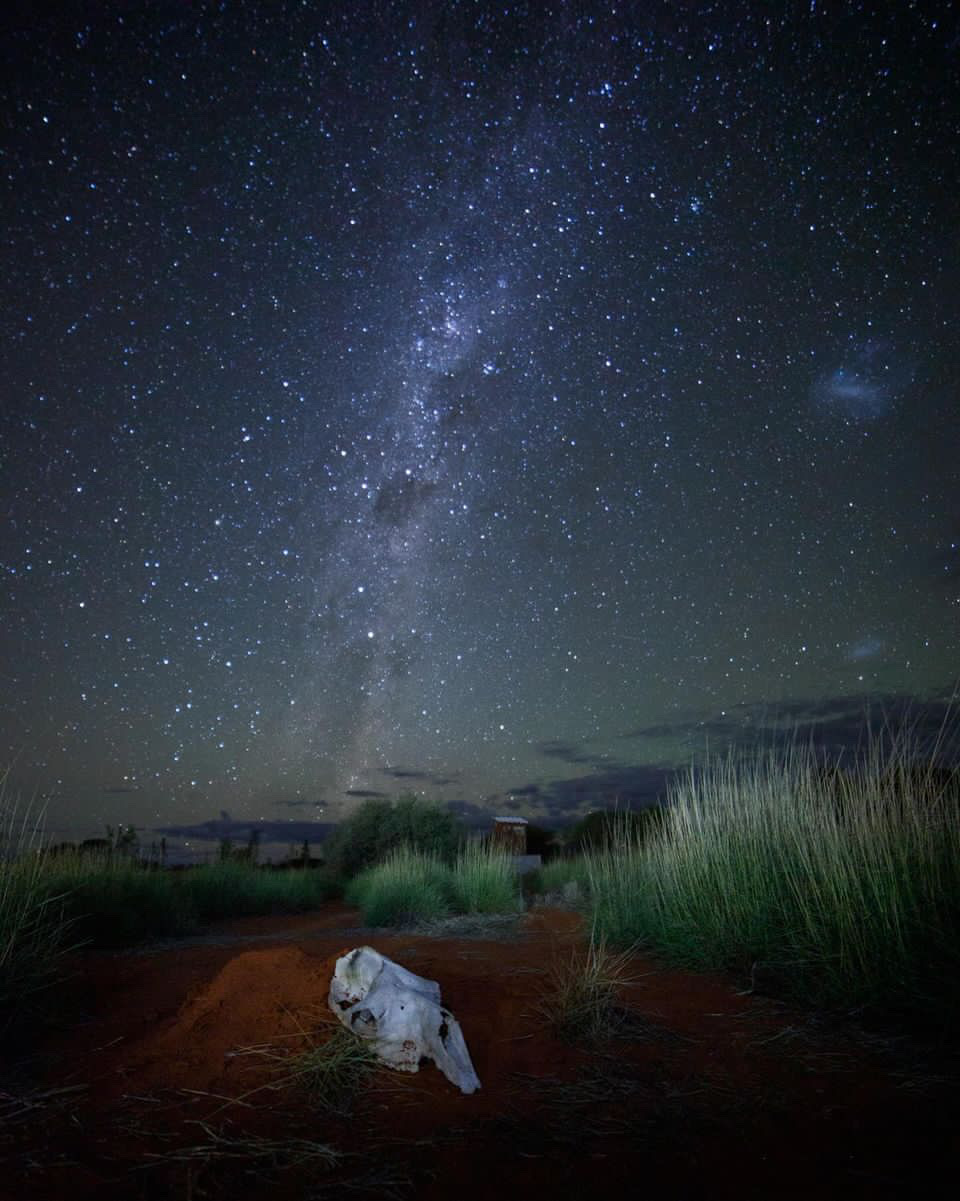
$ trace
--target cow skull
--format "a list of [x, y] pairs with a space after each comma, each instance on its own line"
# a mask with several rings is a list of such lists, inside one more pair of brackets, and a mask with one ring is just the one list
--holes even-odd
[[448, 1079], [467, 1095], [480, 1088], [458, 1021], [442, 1006], [439, 984], [416, 975], [368, 946], [362, 946], [351, 951], [337, 960], [329, 994], [329, 1007], [345, 1027], [357, 1035], [372, 1041], [378, 1058], [388, 1066], [400, 1071], [417, 1072], [421, 1058], [431, 1058]]

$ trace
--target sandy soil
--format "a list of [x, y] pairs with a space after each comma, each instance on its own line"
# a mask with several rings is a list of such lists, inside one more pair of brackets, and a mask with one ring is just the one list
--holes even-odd
[[[874, 1040], [737, 989], [730, 979], [675, 971], [638, 955], [622, 1000], [627, 1021], [619, 1035], [595, 1047], [569, 1045], [546, 1030], [536, 1011], [550, 964], [583, 942], [581, 917], [559, 909], [536, 909], [484, 939], [482, 931], [384, 934], [360, 929], [357, 912], [333, 904], [315, 915], [230, 922], [202, 938], [126, 953], [90, 953], [77, 957], [68, 990], [79, 1020], [50, 1036], [41, 1050], [42, 1079], [34, 1080], [35, 1109], [7, 1105], [17, 1118], [0, 1127], [0, 1198], [189, 1201], [202, 1198], [412, 1197], [426, 1201], [623, 1196], [727, 1199], [930, 1199], [955, 1196], [960, 1143], [953, 1115], [958, 1091], [943, 1066], [920, 1063], [901, 1045]], [[348, 1120], [318, 1111], [294, 1088], [273, 1089], [276, 1068], [244, 1047], [302, 1048], [304, 1029], [320, 1040], [333, 1028], [325, 999], [335, 957], [364, 942], [440, 984], [445, 1003], [460, 1020], [483, 1089], [464, 1097], [430, 1064], [414, 1076], [381, 1071]], [[285, 1155], [306, 1143], [330, 1144], [344, 1155], [337, 1165], [287, 1163]], [[251, 1156], [265, 1141], [286, 1142], [281, 1154]]]

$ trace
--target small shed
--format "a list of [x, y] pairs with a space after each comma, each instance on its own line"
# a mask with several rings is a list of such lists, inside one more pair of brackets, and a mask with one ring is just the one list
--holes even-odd
[[520, 817], [503, 816], [494, 818], [494, 825], [492, 835], [492, 845], [502, 849], [512, 855], [519, 856], [526, 855], [527, 843], [527, 819]]

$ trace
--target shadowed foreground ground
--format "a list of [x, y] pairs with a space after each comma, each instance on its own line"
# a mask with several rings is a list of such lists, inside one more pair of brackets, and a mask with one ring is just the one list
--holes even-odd
[[[921, 1192], [926, 1200], [954, 1195], [960, 1138], [950, 1115], [958, 1095], [950, 1069], [897, 1043], [871, 1039], [752, 995], [741, 995], [731, 980], [664, 969], [652, 959], [636, 956], [619, 1035], [593, 1048], [562, 1043], [545, 1028], [536, 1011], [547, 970], [583, 939], [581, 918], [570, 912], [542, 908], [495, 930], [495, 935], [361, 932], [357, 912], [335, 904], [312, 916], [248, 919], [219, 927], [206, 939], [128, 953], [78, 955], [68, 990], [79, 1019], [48, 1039], [33, 1067], [33, 1109], [26, 1108], [27, 1087], [11, 1088], [0, 1134], [0, 1197], [183, 1201], [271, 1197], [271, 1201], [363, 1195], [448, 1200], [616, 1196], [892, 1200]], [[270, 1043], [279, 1050], [301, 1046], [301, 1031], [332, 1031], [325, 995], [336, 955], [366, 942], [418, 973], [436, 980], [464, 1032], [483, 1089], [464, 1097], [430, 1064], [414, 1076], [381, 1071], [348, 1120], [317, 1111], [294, 1089], [250, 1091], [276, 1079], [262, 1055], [236, 1052]], [[333, 1167], [308, 1156], [313, 1143], [329, 1144], [345, 1156]]]

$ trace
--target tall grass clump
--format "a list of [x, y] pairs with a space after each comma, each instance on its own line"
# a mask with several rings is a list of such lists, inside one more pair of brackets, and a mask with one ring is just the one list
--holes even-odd
[[200, 922], [226, 919], [232, 917], [301, 912], [319, 907], [338, 891], [337, 884], [326, 869], [276, 872], [265, 870], [247, 862], [226, 860], [182, 873], [176, 883], [187, 906]]
[[383, 862], [360, 873], [347, 887], [345, 900], [361, 909], [365, 924], [372, 926], [401, 926], [448, 917], [453, 907], [455, 892], [452, 870], [439, 857], [401, 846], [390, 852]]
[[69, 949], [69, 927], [58, 906], [59, 897], [49, 895], [42, 885], [42, 862], [38, 854], [40, 820], [35, 820], [29, 808], [22, 809], [6, 794], [5, 779], [0, 777], [0, 1034], [31, 1013], [31, 1003], [41, 991], [56, 981], [64, 953]]
[[390, 852], [382, 862], [362, 872], [347, 887], [345, 900], [361, 909], [365, 923], [372, 926], [399, 926], [442, 919], [453, 914], [497, 914], [518, 912], [523, 905], [518, 878], [507, 855], [497, 849], [468, 844], [461, 849], [452, 867], [439, 857], [404, 846]]
[[473, 842], [467, 844], [458, 855], [453, 871], [454, 904], [458, 912], [470, 914], [495, 914], [515, 912], [524, 906], [518, 876], [513, 867], [510, 856], [497, 848]]
[[57, 903], [70, 926], [72, 942], [99, 947], [119, 947], [132, 945], [150, 938], [172, 936], [188, 932], [196, 926], [193, 911], [170, 874], [159, 870], [148, 870], [134, 858], [105, 851], [64, 853], [52, 859], [42, 857], [37, 883], [50, 906]]
[[813, 750], [796, 745], [746, 761], [732, 757], [688, 774], [675, 788], [660, 832], [643, 843], [615, 844], [589, 859], [597, 929], [621, 946], [645, 939], [684, 964], [735, 969], [798, 999], [845, 1008], [865, 1007], [946, 1016], [960, 998], [960, 776], [916, 756], [908, 738], [873, 738], [863, 758], [850, 770], [826, 769]]
[[337, 885], [326, 871], [270, 872], [245, 862], [224, 862], [175, 873], [150, 868], [134, 858], [105, 851], [64, 853], [39, 864], [36, 886], [49, 905], [56, 903], [71, 928], [71, 942], [105, 948], [126, 946], [154, 938], [171, 937], [194, 932], [202, 923], [244, 916], [301, 912], [319, 907], [337, 891]]

